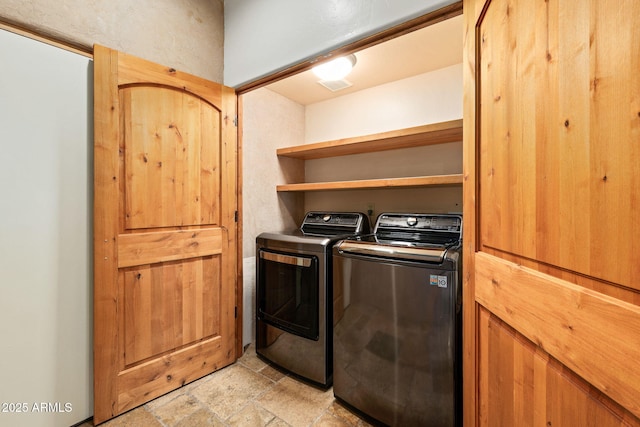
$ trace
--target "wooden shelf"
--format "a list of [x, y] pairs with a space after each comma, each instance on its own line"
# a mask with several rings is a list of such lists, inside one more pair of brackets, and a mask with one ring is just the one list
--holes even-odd
[[[374, 134], [310, 144], [281, 148], [277, 150], [277, 155], [305, 160], [365, 153], [384, 151], [454, 142], [462, 140], [462, 119]], [[461, 185], [463, 180], [461, 173], [451, 175], [444, 175], [392, 178], [326, 182], [286, 184], [276, 186], [278, 192], [302, 192], [334, 190], [380, 189], [391, 188], [412, 188], [451, 185]]]
[[456, 120], [420, 126], [375, 134], [323, 142], [282, 148], [277, 150], [277, 155], [281, 156], [308, 160], [313, 159], [373, 152], [406, 148], [461, 141], [462, 137], [462, 120]]
[[276, 186], [278, 192], [302, 192], [332, 190], [378, 189], [391, 188], [408, 188], [453, 185], [462, 184], [463, 179], [462, 174], [455, 174], [451, 175], [442, 175], [411, 177], [380, 179], [345, 181], [326, 182], [310, 183], [286, 184]]

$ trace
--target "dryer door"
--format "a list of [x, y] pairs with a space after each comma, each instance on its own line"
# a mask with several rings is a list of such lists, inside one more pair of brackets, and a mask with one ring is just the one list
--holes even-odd
[[317, 256], [287, 253], [261, 249], [259, 253], [259, 261], [257, 275], [257, 315], [260, 320], [291, 333], [314, 340], [319, 340], [319, 303], [318, 299], [319, 275], [318, 260]]

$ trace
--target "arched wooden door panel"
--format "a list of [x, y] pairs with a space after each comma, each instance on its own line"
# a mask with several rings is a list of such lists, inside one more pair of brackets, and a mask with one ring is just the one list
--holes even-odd
[[100, 423], [235, 361], [236, 223], [236, 183], [237, 145], [235, 125], [236, 97], [232, 89], [97, 45], [94, 54], [95, 131], [94, 294], [94, 422]]

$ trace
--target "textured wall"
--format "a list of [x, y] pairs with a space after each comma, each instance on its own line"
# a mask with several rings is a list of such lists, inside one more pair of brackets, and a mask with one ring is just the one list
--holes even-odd
[[275, 150], [280, 147], [302, 144], [304, 140], [304, 118], [305, 110], [303, 106], [265, 88], [262, 88], [242, 95], [243, 139], [243, 293], [244, 300], [243, 319], [243, 345], [253, 342], [255, 335], [255, 297], [256, 291], [255, 278], [255, 241], [258, 234], [268, 231], [276, 232], [296, 228], [301, 220], [303, 213], [303, 194], [276, 193], [276, 185], [288, 182], [302, 182], [304, 175], [304, 165], [302, 161], [294, 159], [278, 158]]
[[291, 182], [301, 182], [304, 178], [304, 163], [296, 159], [280, 158], [276, 157], [276, 148], [304, 144], [304, 123], [305, 107], [265, 88], [261, 88], [243, 95], [243, 219], [243, 257], [255, 256], [255, 238], [259, 233], [267, 231], [282, 231], [297, 227], [302, 218], [303, 200], [300, 194], [277, 194], [275, 185]]
[[77, 43], [90, 46], [97, 43], [218, 82], [223, 81], [223, 55], [224, 23], [223, 0], [64, 0], [0, 0], [0, 18], [23, 25], [42, 34], [51, 35]]

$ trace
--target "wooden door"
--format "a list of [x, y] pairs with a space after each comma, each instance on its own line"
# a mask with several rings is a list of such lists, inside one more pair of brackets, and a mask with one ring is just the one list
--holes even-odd
[[236, 180], [237, 134], [235, 126], [236, 96], [232, 89], [100, 46], [95, 46], [94, 57], [95, 128], [94, 297], [94, 423], [102, 422], [235, 361], [236, 226]]
[[599, 426], [640, 425], [640, 211], [640, 5], [637, 0], [465, 0], [464, 151], [464, 387], [465, 425], [502, 426]]

